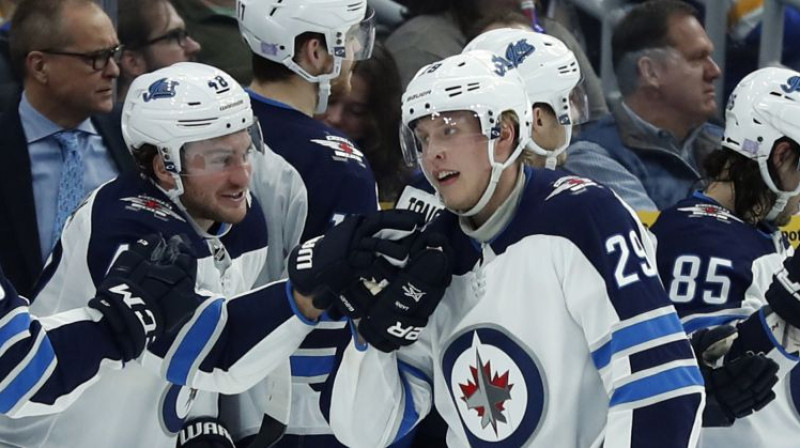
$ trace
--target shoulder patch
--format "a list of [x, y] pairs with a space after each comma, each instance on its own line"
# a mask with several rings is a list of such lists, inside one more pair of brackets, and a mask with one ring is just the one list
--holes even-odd
[[689, 214], [689, 218], [706, 217], [714, 218], [722, 222], [729, 223], [733, 221], [738, 222], [742, 222], [742, 220], [735, 216], [728, 210], [718, 205], [712, 204], [706, 204], [701, 203], [688, 207], [680, 207], [676, 210]]
[[565, 192], [575, 194], [580, 194], [586, 191], [590, 187], [604, 188], [604, 187], [589, 179], [576, 176], [567, 176], [557, 179], [553, 184], [553, 190], [545, 199], [545, 201]]
[[185, 223], [185, 219], [173, 210], [172, 206], [164, 201], [147, 195], [142, 194], [137, 196], [121, 198], [120, 200], [128, 204], [124, 207], [128, 210], [135, 211], [143, 211], [152, 213], [157, 218], [165, 221], [169, 218], [176, 219]]
[[327, 135], [325, 139], [311, 139], [311, 142], [334, 150], [332, 158], [337, 161], [347, 162], [349, 160], [354, 160], [359, 164], [364, 165], [363, 159], [365, 155], [359, 150], [358, 150], [352, 142], [346, 138], [333, 135]]

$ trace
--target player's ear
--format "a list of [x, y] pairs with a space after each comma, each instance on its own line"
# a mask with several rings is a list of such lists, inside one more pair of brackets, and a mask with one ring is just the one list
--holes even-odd
[[175, 188], [175, 181], [170, 172], [166, 170], [166, 168], [163, 159], [160, 154], [156, 154], [153, 158], [152, 163], [153, 170], [155, 177], [155, 179], [160, 186], [167, 190]]
[[322, 73], [327, 63], [328, 59], [333, 59], [329, 55], [322, 39], [315, 37], [305, 40], [296, 51], [298, 58], [298, 64], [312, 74]]
[[499, 136], [496, 140], [495, 145], [495, 160], [506, 160], [511, 154], [516, 146], [518, 140], [515, 120], [511, 117], [505, 114], [501, 118], [499, 129]]

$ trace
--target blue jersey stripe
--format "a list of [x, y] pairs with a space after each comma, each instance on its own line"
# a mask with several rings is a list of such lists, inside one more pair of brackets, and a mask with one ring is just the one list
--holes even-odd
[[335, 355], [305, 356], [307, 355], [292, 355], [290, 358], [291, 372], [292, 376], [311, 377], [315, 376], [326, 375], [330, 373], [334, 366], [335, 360]]
[[688, 320], [683, 325], [684, 329], [687, 334], [690, 334], [698, 330], [727, 324], [747, 317], [740, 314], [736, 314], [734, 315], [702, 316]]
[[414, 397], [408, 379], [402, 373], [408, 373], [416, 377], [426, 378], [418, 369], [398, 361], [398, 367], [401, 373], [400, 378], [402, 383], [405, 399], [405, 404], [403, 412], [403, 416], [396, 436], [393, 443], [398, 441], [411, 431], [419, 418], [419, 415], [414, 405]]
[[0, 329], [0, 347], [2, 347], [11, 339], [23, 332], [28, 331], [30, 324], [30, 314], [23, 312], [14, 317], [1, 328]]
[[674, 313], [669, 313], [639, 323], [628, 326], [614, 332], [611, 339], [592, 353], [592, 358], [598, 370], [603, 368], [609, 364], [614, 354], [639, 344], [675, 333], [683, 333], [683, 328]]
[[703, 386], [704, 384], [701, 373], [696, 366], [683, 366], [667, 370], [629, 383], [616, 389], [610, 401], [610, 406], [636, 401], [648, 398], [670, 391], [689, 386]]
[[43, 376], [51, 365], [55, 360], [55, 354], [49, 339], [44, 336], [36, 352], [29, 362], [0, 393], [0, 413], [6, 413], [12, 409], [23, 397], [27, 395], [34, 386], [41, 381]]
[[224, 300], [220, 298], [214, 300], [214, 302], [205, 308], [192, 326], [185, 334], [182, 341], [170, 360], [167, 372], [167, 380], [175, 384], [182, 385], [186, 385], [189, 373], [193, 365], [215, 331], [219, 322], [224, 304]]

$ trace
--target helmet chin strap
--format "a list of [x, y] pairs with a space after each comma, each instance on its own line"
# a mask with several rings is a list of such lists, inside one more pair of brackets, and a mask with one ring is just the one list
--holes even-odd
[[546, 157], [545, 168], [552, 170], [556, 168], [558, 156], [566, 150], [570, 143], [572, 132], [572, 125], [564, 125], [566, 134], [565, 137], [565, 142], [554, 150], [547, 150], [539, 146], [534, 140], [533, 136], [528, 142], [525, 147], [525, 149], [529, 150], [540, 156]]
[[791, 195], [787, 193], [779, 193], [775, 202], [769, 212], [765, 218], [766, 222], [773, 222], [778, 216], [785, 208]]
[[326, 111], [331, 91], [331, 86], [330, 79], [323, 77], [318, 84], [318, 98], [315, 110], [315, 114], [321, 114]]

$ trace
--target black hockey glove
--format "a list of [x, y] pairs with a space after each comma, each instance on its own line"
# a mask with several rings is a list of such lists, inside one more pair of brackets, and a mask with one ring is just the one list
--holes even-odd
[[313, 304], [319, 309], [328, 309], [338, 293], [352, 283], [358, 281], [360, 272], [369, 268], [380, 255], [398, 265], [405, 263], [410, 249], [411, 237], [424, 223], [424, 218], [419, 214], [403, 210], [392, 210], [374, 214], [367, 217], [355, 215], [348, 216], [340, 223], [321, 236], [310, 240], [295, 248], [289, 256], [289, 277], [294, 288], [301, 294], [314, 297]]
[[783, 264], [783, 268], [773, 276], [773, 280], [768, 290], [765, 295], [766, 300], [773, 311], [789, 324], [800, 329], [800, 256], [794, 256], [785, 260]]
[[[385, 286], [374, 285], [371, 292], [369, 286], [359, 282], [339, 297], [346, 298], [351, 296], [362, 305], [371, 302], [358, 325], [358, 331], [364, 339], [381, 351], [389, 352], [414, 343], [419, 337], [428, 320], [443, 296], [452, 279], [453, 266], [452, 255], [446, 240], [442, 235], [432, 233], [424, 234], [414, 243], [420, 247], [413, 249], [409, 263], [398, 272]], [[372, 298], [375, 289], [380, 289]]]
[[[724, 325], [711, 329], [700, 330], [692, 335], [691, 340], [706, 385], [707, 401], [703, 416], [703, 427], [722, 427], [731, 426], [737, 418], [741, 418], [761, 409], [776, 397], [772, 389], [777, 381], [778, 364], [762, 354], [754, 354], [750, 352], [734, 359], [723, 359], [737, 335], [737, 331], [733, 326]], [[722, 365], [718, 363], [722, 357]]]
[[219, 420], [209, 417], [202, 417], [186, 422], [178, 435], [176, 448], [236, 448], [228, 431]]
[[196, 275], [196, 260], [189, 248], [180, 237], [174, 236], [167, 244], [160, 235], [151, 235], [139, 240], [127, 250], [121, 253], [111, 267], [107, 275], [98, 288], [95, 297], [89, 301], [89, 306], [100, 311], [110, 327], [122, 354], [122, 359], [126, 362], [139, 356], [146, 347], [167, 331], [172, 331], [188, 320], [201, 301], [194, 291]]

